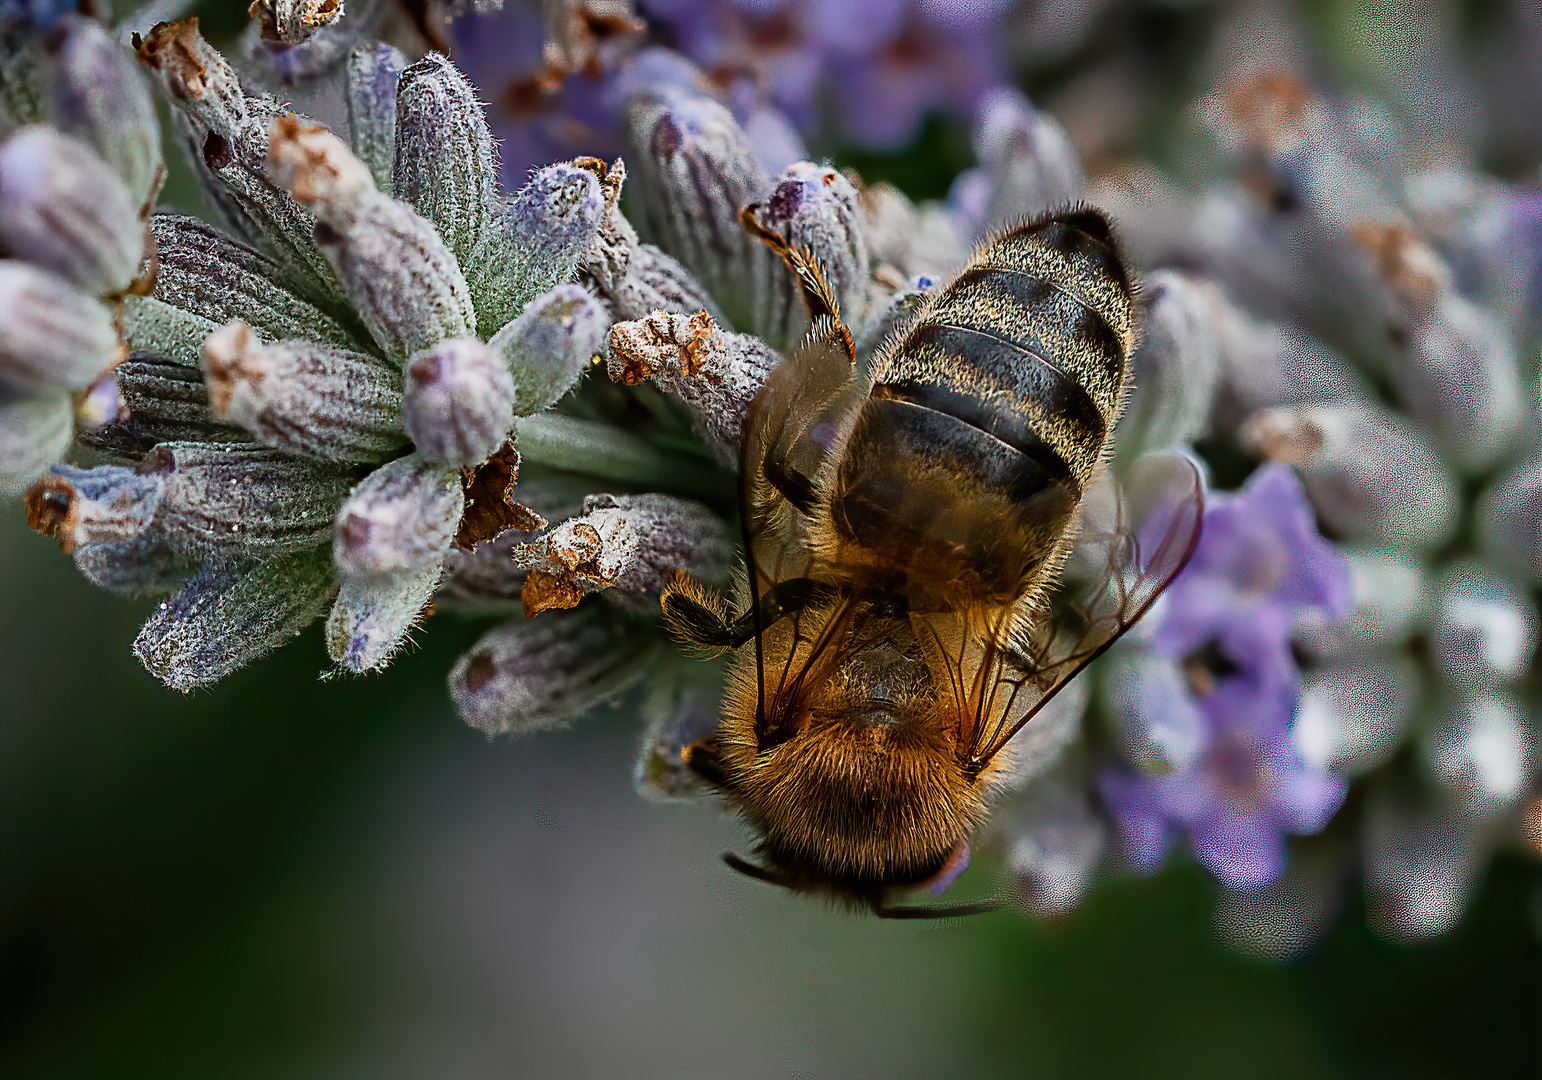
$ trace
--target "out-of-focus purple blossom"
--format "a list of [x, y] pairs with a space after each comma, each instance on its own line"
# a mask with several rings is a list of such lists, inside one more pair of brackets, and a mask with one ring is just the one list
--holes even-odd
[[1144, 645], [1144, 657], [1112, 667], [1105, 680], [1128, 753], [1149, 771], [1118, 766], [1105, 770], [1100, 787], [1129, 855], [1142, 869], [1155, 869], [1179, 832], [1187, 834], [1200, 861], [1225, 885], [1248, 888], [1272, 881], [1285, 865], [1284, 835], [1317, 833], [1344, 799], [1345, 781], [1305, 760], [1293, 738], [1293, 718], [1299, 694], [1299, 675], [1290, 652], [1290, 631], [1304, 612], [1341, 617], [1351, 602], [1349, 570], [1341, 555], [1317, 533], [1299, 481], [1287, 467], [1268, 464], [1237, 494], [1211, 496], [1200, 543], [1186, 570], [1172, 586]]
[[679, 51], [651, 48], [615, 55], [556, 84], [543, 57], [543, 21], [534, 4], [509, 4], [502, 12], [464, 17], [453, 24], [456, 60], [491, 100], [490, 115], [503, 143], [502, 155], [511, 183], [532, 165], [581, 153], [610, 158], [620, 149], [619, 124], [627, 97], [640, 88], [658, 94], [672, 87], [708, 92], [729, 106], [756, 146], [763, 167], [772, 174], [806, 156], [798, 131], [878, 150], [897, 150], [912, 141], [929, 112], [971, 116], [986, 93], [1005, 79], [993, 34], [1009, 0], [859, 0], [838, 4], [793, 0], [745, 3], [722, 0], [653, 0], [638, 5], [661, 39]]

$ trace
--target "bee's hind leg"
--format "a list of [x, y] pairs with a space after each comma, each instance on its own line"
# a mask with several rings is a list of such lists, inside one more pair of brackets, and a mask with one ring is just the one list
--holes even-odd
[[662, 593], [661, 604], [665, 625], [678, 640], [715, 649], [738, 648], [753, 639], [758, 631], [805, 607], [818, 591], [819, 585], [810, 578], [795, 578], [780, 582], [760, 596], [759, 619], [753, 610], [747, 610], [730, 621], [726, 604], [721, 596], [684, 572], [676, 571]]

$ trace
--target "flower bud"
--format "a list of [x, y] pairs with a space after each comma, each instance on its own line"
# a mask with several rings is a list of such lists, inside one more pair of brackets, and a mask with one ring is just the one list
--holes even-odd
[[715, 301], [685, 267], [653, 245], [640, 243], [635, 230], [617, 205], [627, 170], [619, 159], [609, 167], [600, 186], [604, 200], [602, 217], [593, 239], [579, 264], [599, 294], [609, 305], [615, 318], [636, 319], [658, 310], [681, 312], [706, 311], [720, 319]]
[[52, 124], [66, 134], [82, 140], [113, 169], [125, 185], [132, 204], [136, 209], [147, 210], [159, 187], [164, 169], [159, 133], [159, 121], [142, 75], [122, 48], [98, 22], [83, 18], [70, 20], [56, 52], [52, 108]]
[[61, 549], [68, 554], [78, 547], [93, 544], [113, 544], [137, 539], [151, 527], [164, 495], [164, 479], [122, 466], [97, 466], [88, 470], [66, 465], [57, 465], [27, 492], [28, 524], [33, 530], [57, 540]]
[[1495, 564], [1505, 567], [1519, 578], [1533, 584], [1542, 583], [1542, 455], [1534, 455], [1498, 479], [1479, 499], [1475, 532], [1479, 544], [1487, 558]]
[[460, 546], [453, 547], [445, 560], [447, 575], [439, 590], [439, 600], [453, 604], [458, 610], [505, 615], [521, 613], [520, 597], [526, 577], [525, 571], [514, 565], [512, 554], [516, 547], [538, 538], [547, 528], [550, 520], [560, 520], [579, 514], [592, 481], [579, 476], [547, 471], [537, 479], [520, 482], [515, 490], [527, 515], [527, 528], [508, 528], [470, 550]]
[[1410, 790], [1394, 788], [1394, 781], [1383, 781], [1372, 789], [1366, 801], [1363, 820], [1366, 889], [1369, 903], [1368, 920], [1375, 929], [1392, 936], [1416, 940], [1434, 937], [1456, 924], [1471, 897], [1483, 852], [1477, 826], [1465, 812], [1442, 803], [1434, 803]]
[[505, 624], [485, 636], [457, 662], [449, 677], [450, 693], [464, 721], [488, 735], [523, 735], [560, 726], [586, 713], [642, 675], [652, 651], [643, 636], [609, 607], [592, 603], [570, 611], [554, 612], [540, 619]]
[[585, 500], [583, 516], [562, 522], [541, 537], [513, 550], [514, 564], [530, 572], [522, 596], [527, 616], [551, 609], [574, 607], [585, 595], [607, 589], [607, 597], [642, 611], [654, 610], [668, 580], [678, 570], [700, 579], [721, 580], [731, 558], [732, 547], [720, 519], [699, 504], [665, 495], [647, 494], [634, 496], [594, 495]]
[[978, 120], [972, 139], [977, 159], [982, 163], [990, 180], [988, 201], [985, 208], [983, 228], [1000, 228], [1019, 218], [1037, 216], [1051, 209], [1074, 202], [1081, 194], [1082, 170], [1064, 129], [1053, 119], [1035, 109], [1021, 91], [1010, 87], [999, 87], [987, 94], [980, 106]]
[[1217, 936], [1246, 956], [1275, 961], [1291, 960], [1304, 954], [1320, 941], [1332, 927], [1342, 905], [1345, 878], [1349, 875], [1352, 852], [1348, 844], [1317, 840], [1293, 846], [1283, 872], [1271, 883], [1246, 889], [1225, 889], [1218, 898], [1214, 919]]
[[192, 443], [164, 443], [151, 450], [134, 470], [141, 475], [159, 480], [163, 489], [154, 524], [173, 550], [230, 557], [264, 557], [300, 550], [326, 541], [333, 517], [352, 483], [348, 473], [330, 464], [293, 457], [271, 450], [240, 445]]
[[1015, 885], [1014, 899], [1034, 914], [1049, 915], [1070, 911], [1082, 898], [1107, 846], [1108, 828], [1092, 805], [1079, 764], [1062, 765], [1034, 784], [1011, 812], [1004, 831], [1011, 838], [1006, 860]]
[[1303, 759], [1311, 766], [1349, 777], [1361, 775], [1384, 763], [1396, 750], [1409, 727], [1423, 688], [1420, 669], [1405, 654], [1383, 659], [1357, 658], [1311, 671], [1304, 680], [1291, 735]]
[[1376, 549], [1354, 549], [1342, 551], [1351, 572], [1351, 608], [1343, 617], [1324, 617], [1315, 612], [1307, 612], [1292, 634], [1292, 646], [1310, 658], [1323, 659], [1397, 648], [1421, 629], [1430, 603], [1431, 587], [1423, 561], [1406, 553]]
[[0, 242], [12, 255], [58, 274], [92, 295], [105, 296], [125, 290], [137, 273], [144, 244], [144, 229], [124, 182], [84, 145], [51, 129], [37, 126], [20, 129], [0, 144]]
[[378, 192], [367, 168], [336, 136], [320, 127], [305, 127], [291, 117], [280, 117], [274, 122], [269, 158], [274, 179], [318, 215], [316, 238], [376, 342], [396, 361], [448, 338], [469, 335], [477, 324], [468, 286], [455, 259], [431, 225], [409, 207]]
[[56, 275], [15, 260], [0, 260], [0, 387], [18, 395], [46, 389], [74, 389], [84, 387], [119, 357], [118, 340], [110, 312], [103, 305], [78, 291]]
[[715, 324], [705, 311], [689, 316], [657, 312], [645, 319], [615, 324], [610, 331], [607, 370], [612, 380], [630, 385], [645, 380], [689, 403], [705, 435], [724, 454], [733, 458], [738, 452], [748, 407], [781, 357], [758, 337], [728, 333]]
[[655, 311], [678, 313], [707, 312], [715, 318], [720, 318], [717, 305], [708, 292], [681, 263], [651, 244], [639, 243], [631, 250], [625, 274], [616, 289], [608, 293], [602, 289], [601, 294], [608, 301], [615, 318], [642, 318]]
[[393, 460], [370, 474], [357, 486], [337, 511], [333, 539], [333, 559], [342, 578], [409, 577], [439, 563], [453, 540], [464, 502], [458, 470], [414, 455]]
[[877, 293], [870, 298], [869, 306], [873, 313], [855, 336], [855, 349], [859, 365], [864, 365], [889, 338], [896, 337], [909, 325], [927, 299], [939, 291], [940, 283], [931, 277], [920, 275], [910, 280], [904, 287], [884, 295]]
[[[571, 278], [594, 241], [607, 210], [607, 198], [595, 170], [576, 162], [554, 164], [541, 169], [507, 202], [497, 231], [499, 258], [484, 260], [480, 267], [477, 288], [482, 334], [490, 337], [519, 314], [532, 299]], [[613, 171], [617, 192], [625, 171], [618, 162]]]
[[19, 496], [55, 462], [60, 459], [70, 444], [73, 432], [73, 413], [69, 395], [56, 391], [38, 396], [24, 396], [9, 400], [0, 395], [0, 502], [7, 502]]
[[442, 572], [440, 564], [432, 563], [414, 572], [366, 579], [344, 577], [326, 624], [325, 632], [328, 655], [343, 668], [356, 673], [378, 670], [384, 667], [405, 642], [407, 634], [418, 622], [432, 599]]
[[354, 47], [348, 56], [346, 74], [350, 143], [354, 151], [368, 167], [378, 189], [383, 193], [392, 194], [396, 131], [398, 82], [407, 62], [401, 51], [385, 43], [364, 41]]
[[247, 97], [234, 70], [220, 53], [203, 39], [196, 19], [158, 23], [142, 38], [135, 34], [135, 47], [141, 61], [156, 72], [174, 106], [185, 115], [198, 133], [219, 132], [228, 140], [243, 128], [250, 117]]
[[149, 221], [156, 245], [158, 266], [152, 298], [218, 326], [237, 318], [248, 324], [266, 342], [300, 338], [358, 349], [363, 328], [346, 329], [335, 317], [284, 288], [285, 271], [266, 256], [238, 243], [198, 219], [172, 214], [155, 214]]
[[337, 279], [314, 240], [312, 215], [274, 184], [268, 168], [269, 126], [276, 118], [294, 119], [278, 102], [268, 96], [248, 97], [230, 64], [200, 36], [196, 19], [157, 24], [137, 45], [139, 57], [157, 76], [176, 110], [208, 196], [240, 237], [273, 255], [285, 268], [296, 289], [311, 299], [329, 299], [341, 296]]
[[574, 385], [596, 355], [604, 350], [610, 319], [603, 305], [580, 285], [561, 285], [529, 302], [520, 316], [494, 336], [489, 345], [500, 354], [513, 375], [516, 392], [516, 413], [527, 416], [551, 406]]
[[619, 42], [640, 38], [648, 24], [634, 13], [632, 0], [559, 0], [542, 6], [545, 35], [541, 57], [546, 66], [545, 78], [557, 80], [580, 71], [596, 73], [606, 68], [601, 59], [602, 45], [610, 44], [613, 51]]
[[859, 203], [864, 219], [864, 231], [867, 236], [870, 258], [875, 267], [888, 265], [901, 274], [907, 273], [912, 240], [917, 226], [917, 208], [906, 195], [887, 181], [866, 185], [859, 193]]
[[1394, 389], [1412, 417], [1433, 439], [1446, 458], [1466, 473], [1479, 472], [1492, 465], [1514, 446], [1529, 415], [1517, 352], [1497, 320], [1458, 295], [1444, 295], [1429, 319], [1411, 329], [1404, 363], [1396, 373]]
[[932, 201], [920, 205], [917, 209], [916, 227], [911, 244], [909, 264], [901, 269], [908, 275], [922, 275], [945, 280], [970, 259], [973, 247], [970, 233], [965, 222], [952, 208], [940, 202]]
[[1528, 793], [1534, 771], [1534, 740], [1527, 720], [1518, 703], [1506, 693], [1481, 692], [1471, 695], [1460, 695], [1445, 705], [1422, 741], [1425, 761], [1432, 775], [1455, 796], [1458, 804], [1474, 815], [1491, 815], [1510, 809]]
[[410, 205], [433, 225], [468, 275], [485, 258], [500, 259], [503, 253], [492, 246], [492, 217], [499, 211], [496, 144], [475, 91], [464, 75], [444, 56], [430, 52], [403, 71], [398, 85], [393, 188], [394, 196]]
[[407, 366], [401, 416], [421, 458], [457, 467], [473, 466], [489, 458], [507, 440], [515, 422], [516, 383], [498, 350], [474, 338], [452, 338], [413, 356]]
[[336, 23], [344, 14], [344, 3], [340, 0], [255, 0], [250, 9], [251, 16], [258, 20], [261, 35], [264, 40], [289, 44], [299, 44], [310, 38], [318, 29]]
[[216, 331], [205, 341], [205, 377], [213, 414], [249, 432], [257, 442], [295, 455], [341, 462], [367, 462], [388, 460], [406, 444], [400, 413], [402, 401], [399, 378], [371, 356], [303, 340], [286, 341], [264, 346], [243, 322], [236, 320]]
[[1465, 687], [1491, 686], [1498, 682], [1525, 677], [1537, 648], [1538, 614], [1535, 604], [1526, 591], [1477, 563], [1461, 563], [1446, 572], [1437, 588], [1430, 637], [1436, 665], [1450, 681]]
[[175, 591], [186, 578], [198, 569], [197, 559], [174, 552], [153, 535], [142, 534], [132, 539], [111, 543], [84, 544], [74, 549], [73, 558], [77, 569], [86, 579], [99, 588], [122, 595], [138, 597], [163, 595]]
[[1158, 449], [1192, 441], [1208, 431], [1212, 400], [1220, 369], [1220, 347], [1213, 326], [1213, 308], [1222, 302], [1213, 287], [1170, 271], [1158, 271], [1149, 278], [1139, 299], [1146, 308], [1142, 340], [1131, 361], [1130, 377], [1134, 386], [1124, 415], [1119, 424], [1119, 451], [1123, 454], [1142, 449]]
[[302, 41], [284, 42], [261, 36], [245, 38], [246, 54], [256, 77], [264, 83], [301, 87], [332, 79], [345, 62], [350, 52], [372, 29], [370, 24], [373, 20], [367, 18], [339, 21], [313, 27]]
[[207, 565], [154, 610], [132, 646], [147, 670], [173, 689], [184, 690], [213, 683], [295, 636], [323, 612], [335, 586], [324, 548], [299, 551], [253, 564]]
[[699, 280], [713, 282], [713, 291], [732, 323], [758, 332], [764, 328], [755, 309], [756, 298], [766, 296], [772, 276], [789, 274], [778, 258], [739, 226], [739, 208], [763, 198], [773, 186], [758, 164], [752, 145], [726, 108], [705, 96], [676, 94], [667, 99], [643, 95], [633, 99], [628, 116], [629, 139], [636, 162], [645, 229], [666, 249], [674, 253]]
[[1326, 528], [1352, 541], [1404, 543], [1425, 548], [1441, 545], [1455, 528], [1458, 505], [1455, 481], [1427, 441], [1392, 414], [1369, 404], [1351, 401], [1341, 404], [1264, 410], [1251, 416], [1239, 433], [1243, 441], [1271, 458], [1294, 465], [1299, 472], [1318, 517]]

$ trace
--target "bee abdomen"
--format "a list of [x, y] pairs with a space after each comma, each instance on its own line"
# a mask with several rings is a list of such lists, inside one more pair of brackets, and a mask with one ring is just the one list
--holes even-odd
[[1048, 446], [1082, 487], [1091, 477], [1122, 404], [1122, 375], [1132, 339], [1130, 285], [1101, 214], [1082, 211], [1032, 222], [994, 238], [965, 270], [921, 312], [915, 325], [875, 363], [873, 397], [904, 400], [952, 415], [1020, 450]]

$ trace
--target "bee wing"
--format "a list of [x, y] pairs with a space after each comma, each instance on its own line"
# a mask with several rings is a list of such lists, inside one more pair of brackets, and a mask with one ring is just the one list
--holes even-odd
[[806, 514], [813, 505], [815, 477], [834, 444], [843, 392], [852, 387], [854, 372], [854, 344], [848, 329], [835, 318], [822, 318], [816, 322], [796, 351], [775, 367], [751, 404], [746, 420], [741, 455], [741, 481], [752, 493], [750, 509], [770, 510], [778, 499], [785, 499]]
[[[804, 577], [810, 562], [803, 526], [814, 508], [818, 475], [830, 455], [854, 380], [854, 343], [848, 330], [836, 318], [818, 319], [796, 351], [775, 367], [751, 404], [745, 422], [740, 464], [740, 509], [750, 590], [759, 683], [758, 719], [764, 725], [767, 675], [763, 638], [767, 629], [761, 598], [778, 594], [777, 586]], [[773, 674], [778, 687], [785, 687], [794, 674], [786, 664]], [[802, 639], [801, 620], [796, 609], [790, 630], [798, 642]], [[789, 662], [800, 650], [795, 646], [785, 653]]]
[[1136, 464], [1125, 486], [1132, 496], [1119, 502], [1111, 528], [1090, 532], [1081, 542], [1101, 546], [1107, 554], [1099, 580], [1087, 591], [1066, 587], [1055, 597], [1056, 617], [1040, 621], [1038, 631], [1028, 636], [1014, 634], [1008, 626], [988, 628], [975, 639], [979, 657], [962, 670], [976, 673], [966, 688], [961, 673], [955, 683], [968, 693], [961, 744], [969, 747], [964, 767], [977, 775], [995, 755], [1069, 681], [1134, 625], [1185, 567], [1199, 542], [1203, 512], [1203, 483], [1195, 464], [1178, 455], [1149, 455]]

